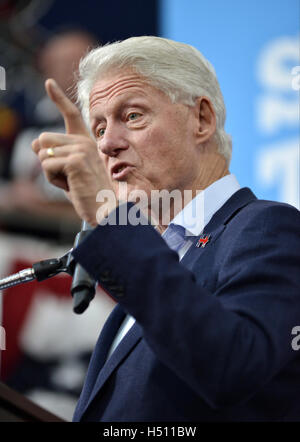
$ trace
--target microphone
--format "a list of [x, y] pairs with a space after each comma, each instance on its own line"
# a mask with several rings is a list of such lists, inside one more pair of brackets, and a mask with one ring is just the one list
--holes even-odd
[[82, 240], [84, 240], [93, 228], [85, 221], [83, 220], [81, 230], [75, 237], [74, 247], [68, 252], [60, 258], [54, 258], [41, 261], [33, 264], [32, 268], [28, 268], [7, 277], [0, 279], [0, 290], [2, 290], [21, 284], [35, 280], [39, 282], [57, 275], [59, 273], [63, 272], [67, 273], [73, 277], [71, 288], [71, 292], [73, 299], [73, 311], [78, 314], [83, 313], [87, 308], [95, 295], [96, 289], [96, 281], [82, 268], [80, 264], [76, 263], [74, 259], [71, 255], [72, 250], [80, 244]]
[[[86, 310], [89, 305], [91, 300], [94, 298], [96, 289], [96, 281], [83, 269], [81, 265], [77, 263], [75, 266], [71, 288], [71, 292], [73, 299], [73, 311], [78, 314], [82, 313]], [[85, 221], [83, 221], [81, 231], [76, 235], [74, 244], [74, 248], [78, 246], [87, 236], [93, 228]]]
[[21, 284], [35, 280], [35, 279], [39, 282], [57, 275], [57, 274], [61, 272], [65, 272], [69, 273], [69, 270], [67, 264], [69, 253], [59, 258], [54, 258], [41, 261], [33, 264], [32, 268], [27, 268], [7, 277], [0, 279], [0, 290], [2, 290]]

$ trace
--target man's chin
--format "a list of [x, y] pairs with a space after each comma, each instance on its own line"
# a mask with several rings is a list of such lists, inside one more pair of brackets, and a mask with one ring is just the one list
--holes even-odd
[[116, 196], [119, 201], [138, 203], [139, 202], [146, 202], [150, 201], [151, 197], [151, 190], [143, 188], [137, 185], [130, 184], [126, 181], [122, 181], [117, 183], [117, 186], [114, 182], [114, 188]]

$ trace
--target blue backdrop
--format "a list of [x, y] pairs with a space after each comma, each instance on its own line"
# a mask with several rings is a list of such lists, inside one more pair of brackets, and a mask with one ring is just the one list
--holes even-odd
[[299, 146], [299, 97], [300, 75], [299, 36], [299, 0], [254, 0], [250, 1], [230, 0], [215, 0], [211, 2], [200, 0], [160, 0], [159, 9], [160, 25], [160, 35], [196, 46], [212, 63], [216, 70], [224, 96], [227, 109], [227, 121], [226, 128], [233, 138], [233, 155], [231, 169], [243, 186], [250, 186], [260, 198], [289, 202], [299, 208], [299, 163], [300, 159]]

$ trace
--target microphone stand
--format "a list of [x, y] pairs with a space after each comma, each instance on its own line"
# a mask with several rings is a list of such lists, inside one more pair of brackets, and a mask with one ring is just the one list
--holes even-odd
[[76, 236], [73, 248], [60, 258], [54, 258], [40, 261], [33, 264], [32, 268], [28, 268], [7, 277], [0, 279], [0, 290], [2, 290], [21, 284], [32, 281], [36, 279], [39, 282], [53, 277], [62, 272], [66, 273], [73, 277], [71, 292], [73, 299], [73, 311], [78, 314], [83, 313], [88, 307], [90, 302], [94, 297], [96, 289], [96, 281], [78, 264], [75, 261], [71, 254], [74, 248], [78, 246], [83, 239], [87, 236], [92, 228], [89, 224], [83, 221], [82, 225], [82, 229]]

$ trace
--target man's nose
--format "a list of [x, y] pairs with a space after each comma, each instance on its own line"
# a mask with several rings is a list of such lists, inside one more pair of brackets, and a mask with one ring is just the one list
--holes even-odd
[[98, 147], [101, 152], [106, 155], [114, 157], [118, 155], [120, 151], [128, 149], [129, 144], [125, 136], [124, 130], [116, 125], [112, 125], [114, 126], [106, 127], [104, 134], [98, 143]]

